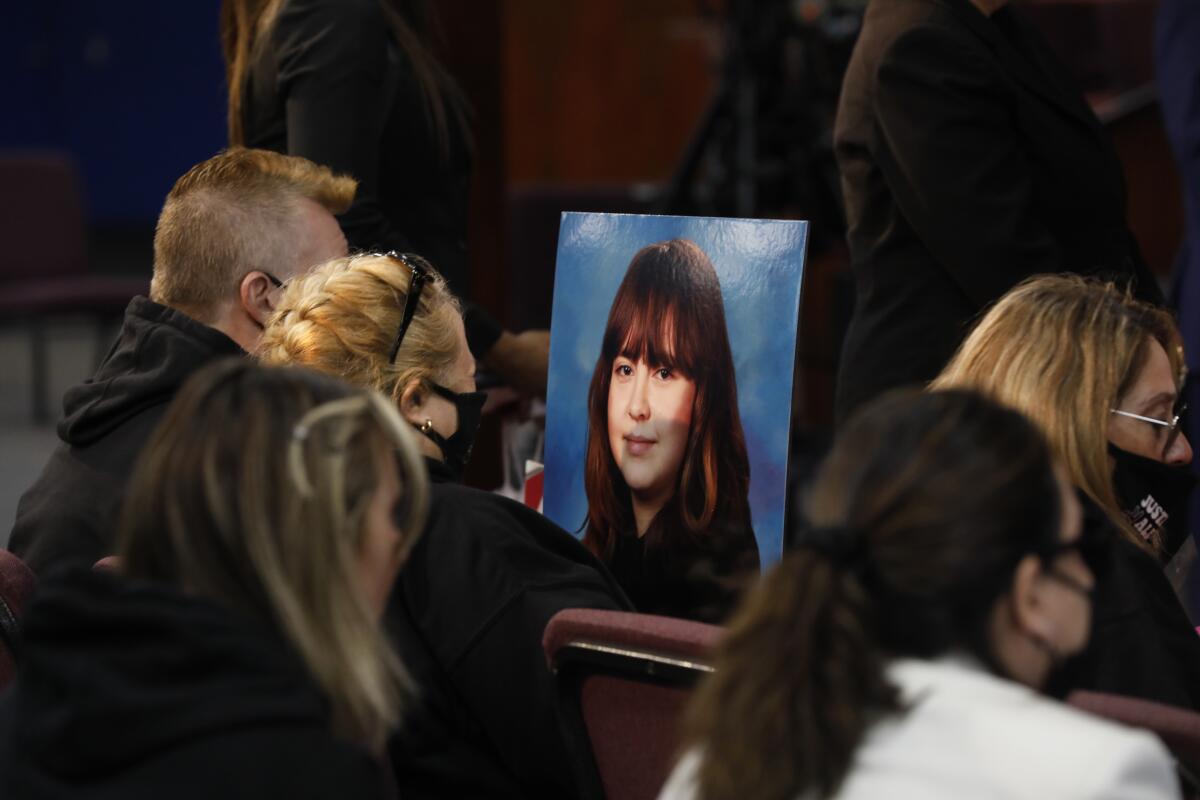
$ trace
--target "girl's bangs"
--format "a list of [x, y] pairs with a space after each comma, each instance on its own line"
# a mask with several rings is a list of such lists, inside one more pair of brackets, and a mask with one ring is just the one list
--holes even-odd
[[633, 313], [620, 315], [625, 319], [614, 320], [612, 359], [621, 356], [636, 361], [640, 360], [655, 367], [668, 367], [692, 374], [698, 366], [691, 357], [693, 348], [687, 347], [682, 341], [686, 316], [660, 296], [650, 298], [644, 309], [634, 309]]

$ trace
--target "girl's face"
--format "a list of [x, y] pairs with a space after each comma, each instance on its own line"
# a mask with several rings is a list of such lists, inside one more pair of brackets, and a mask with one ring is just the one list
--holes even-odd
[[661, 507], [673, 495], [690, 432], [695, 394], [695, 382], [670, 368], [651, 365], [642, 360], [635, 361], [619, 355], [613, 363], [608, 399], [607, 416], [609, 443], [613, 457], [636, 501]]
[[[1131, 386], [1115, 407], [1121, 411], [1164, 422], [1172, 422], [1178, 400], [1174, 376], [1167, 353], [1157, 340], [1149, 340], [1147, 350], [1148, 356]], [[1169, 427], [1115, 413], [1110, 417], [1108, 438], [1111, 443], [1121, 449], [1174, 466], [1186, 465], [1192, 461], [1193, 452], [1187, 439], [1182, 433], [1170, 434]]]

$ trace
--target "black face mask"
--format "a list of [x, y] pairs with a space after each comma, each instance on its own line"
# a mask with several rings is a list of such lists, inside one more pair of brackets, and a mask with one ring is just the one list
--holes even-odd
[[441, 451], [445, 465], [455, 476], [461, 478], [471, 454], [475, 436], [481, 420], [482, 409], [486, 399], [486, 392], [457, 393], [437, 384], [431, 384], [432, 390], [454, 404], [456, 408], [458, 421], [457, 428], [451, 436], [445, 437], [432, 428], [429, 422], [416, 428], [437, 445]]
[[1186, 540], [1189, 533], [1187, 522], [1188, 499], [1198, 480], [1188, 466], [1172, 466], [1128, 452], [1110, 444], [1108, 450], [1116, 461], [1113, 476], [1114, 488], [1122, 510], [1137, 532], [1153, 545], [1159, 546], [1163, 562], [1170, 560]]

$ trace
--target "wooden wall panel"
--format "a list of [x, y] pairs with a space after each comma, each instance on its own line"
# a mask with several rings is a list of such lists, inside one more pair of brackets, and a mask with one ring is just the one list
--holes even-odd
[[557, 0], [518, 0], [505, 5], [504, 33], [505, 157], [510, 182], [603, 183], [663, 180], [669, 175], [707, 101], [715, 81], [713, 71], [718, 53], [716, 30], [697, 15], [695, 0], [592, 0], [576, 2]]

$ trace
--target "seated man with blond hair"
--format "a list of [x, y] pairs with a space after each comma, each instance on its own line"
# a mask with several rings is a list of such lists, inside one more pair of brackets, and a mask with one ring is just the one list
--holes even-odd
[[347, 254], [347, 244], [334, 215], [346, 211], [356, 191], [356, 182], [304, 159], [262, 150], [231, 148], [193, 167], [172, 187], [157, 221], [150, 298], [135, 297], [127, 307], [119, 338], [93, 376], [65, 393], [58, 431], [61, 442], [36, 481], [20, 499], [9, 548], [39, 573], [64, 564], [92, 563], [111, 552], [113, 520], [134, 461], [181, 384], [196, 370], [218, 357], [243, 354], [255, 346], [284, 282], [327, 260]]

